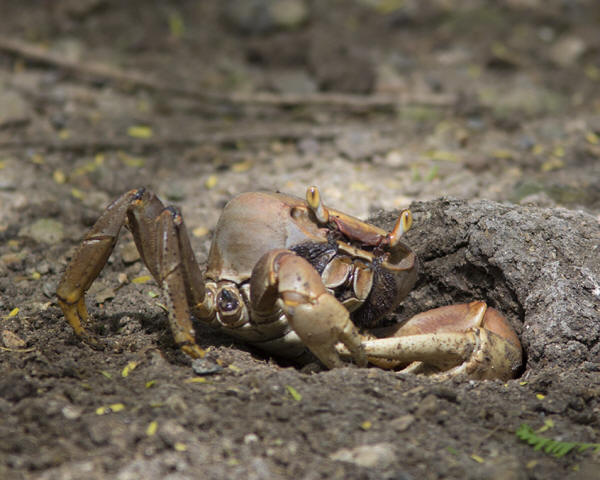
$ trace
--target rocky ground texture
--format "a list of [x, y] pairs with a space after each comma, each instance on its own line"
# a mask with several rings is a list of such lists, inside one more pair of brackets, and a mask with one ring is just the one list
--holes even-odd
[[[469, 2], [256, 0], [152, 3], [103, 0], [4, 3], [0, 31], [0, 478], [33, 479], [335, 478], [346, 479], [596, 479], [600, 463], [600, 67], [599, 6], [593, 1], [537, 1]], [[522, 340], [526, 360], [516, 379], [508, 381], [437, 381], [380, 369], [302, 370], [200, 326], [197, 342], [225, 367], [213, 375], [199, 375], [171, 340], [159, 288], [149, 277], [126, 232], [87, 297], [95, 329], [118, 348], [95, 352], [75, 337], [57, 305], [53, 291], [79, 240], [112, 198], [143, 184], [182, 210], [200, 263], [204, 263], [220, 210], [235, 194], [253, 190], [278, 190], [301, 196], [312, 183], [320, 186], [325, 203], [389, 229], [401, 209], [410, 205], [415, 222], [406, 239], [422, 260], [416, 288], [387, 322], [400, 321], [422, 310], [481, 298], [504, 313]], [[534, 441], [573, 442], [572, 449], [559, 457], [535, 448], [516, 436], [518, 430]]]

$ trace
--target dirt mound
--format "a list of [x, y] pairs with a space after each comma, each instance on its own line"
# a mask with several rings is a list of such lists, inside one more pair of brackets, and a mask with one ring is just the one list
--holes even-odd
[[[527, 359], [527, 369], [537, 370], [549, 366], [575, 367], [586, 361], [598, 363], [600, 359], [600, 225], [594, 217], [585, 213], [562, 209], [510, 206], [488, 201], [467, 202], [454, 199], [442, 199], [430, 202], [416, 202], [411, 207], [415, 221], [406, 238], [421, 258], [421, 273], [418, 285], [404, 304], [405, 313], [412, 314], [430, 307], [481, 299], [505, 313], [522, 340]], [[372, 220], [385, 228], [393, 226], [394, 215], [382, 214]]]

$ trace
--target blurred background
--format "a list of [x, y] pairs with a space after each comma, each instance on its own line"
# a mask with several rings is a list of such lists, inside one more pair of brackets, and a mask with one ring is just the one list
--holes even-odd
[[[408, 205], [412, 200], [446, 195], [600, 211], [600, 4], [591, 0], [420, 1], [400, 0], [250, 0], [165, 2], [92, 0], [3, 2], [0, 32], [0, 198], [3, 203], [0, 224], [6, 226], [27, 211], [55, 205], [67, 210], [83, 205], [96, 211], [131, 185], [147, 184], [169, 200], [189, 207], [194, 225], [209, 229], [225, 201], [237, 192], [260, 189], [279, 190], [302, 195], [307, 184], [320, 185], [326, 202], [359, 216]], [[38, 195], [31, 199], [26, 190], [35, 186]]]

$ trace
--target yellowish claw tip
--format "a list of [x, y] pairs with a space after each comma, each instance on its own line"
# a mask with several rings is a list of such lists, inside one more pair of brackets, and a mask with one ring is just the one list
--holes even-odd
[[184, 346], [180, 348], [188, 355], [193, 358], [202, 358], [206, 355], [206, 351], [194, 344], [195, 345], [184, 345]]

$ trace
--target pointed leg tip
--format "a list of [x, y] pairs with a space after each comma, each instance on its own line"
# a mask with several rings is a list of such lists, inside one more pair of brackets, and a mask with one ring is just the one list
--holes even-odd
[[198, 346], [198, 345], [195, 344], [191, 345], [185, 345], [181, 347], [182, 351], [192, 358], [196, 359], [197, 358], [204, 358], [207, 352]]
[[87, 345], [94, 350], [99, 351], [105, 351], [109, 343], [104, 340], [100, 338], [96, 335], [86, 330], [82, 330], [82, 332], [76, 335]]

